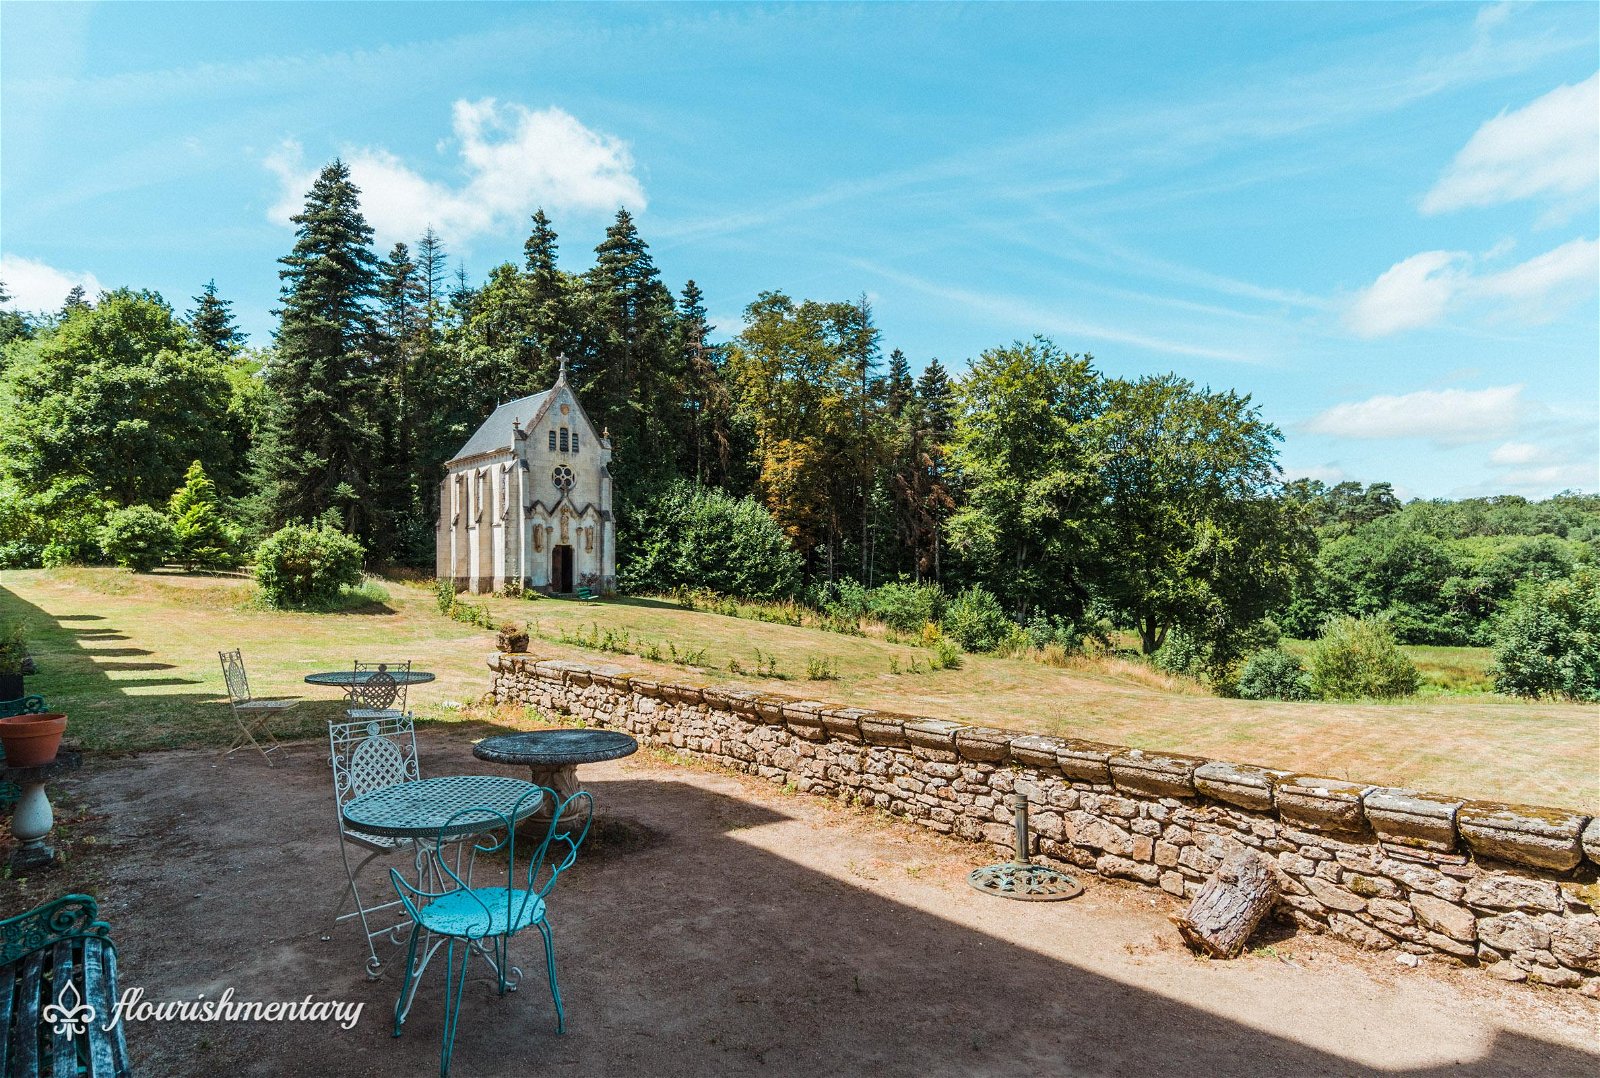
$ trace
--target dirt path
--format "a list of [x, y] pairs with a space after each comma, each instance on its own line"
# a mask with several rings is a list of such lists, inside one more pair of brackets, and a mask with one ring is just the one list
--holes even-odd
[[[1600, 1003], [1574, 995], [1499, 984], [1483, 974], [1428, 965], [1414, 971], [1313, 938], [1275, 938], [1267, 951], [1230, 963], [1199, 962], [1177, 945], [1166, 898], [1091, 878], [1083, 897], [1061, 904], [1008, 903], [972, 892], [963, 876], [986, 852], [756, 781], [640, 757], [583, 769], [608, 826], [551, 898], [569, 1032], [557, 1038], [535, 933], [513, 943], [526, 977], [522, 990], [501, 1000], [481, 976], [468, 985], [453, 1074], [711, 1075], [1204, 1074], [1214, 1075], [1365, 1074], [1575, 1075], [1600, 1073]], [[355, 930], [326, 923], [342, 877], [321, 750], [299, 745], [271, 771], [257, 759], [178, 751], [103, 762], [71, 781], [68, 796], [102, 817], [79, 827], [95, 838], [54, 881], [30, 880], [30, 890], [87, 885], [100, 894], [120, 948], [123, 988], [142, 987], [148, 1000], [214, 998], [231, 986], [237, 999], [339, 999], [366, 1004], [352, 1031], [315, 1023], [136, 1023], [127, 1034], [141, 1074], [424, 1075], [437, 1073], [443, 970], [431, 967], [402, 1039], [389, 1036], [397, 972], [367, 982]], [[461, 733], [423, 738], [424, 775], [494, 770], [472, 758]]]

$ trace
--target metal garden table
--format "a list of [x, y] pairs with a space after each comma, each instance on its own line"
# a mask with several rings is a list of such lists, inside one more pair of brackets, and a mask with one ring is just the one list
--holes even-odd
[[[442, 890], [449, 877], [440, 861], [440, 841], [458, 840], [451, 873], [465, 885], [471, 886], [473, 836], [483, 833], [490, 817], [475, 818], [467, 810], [485, 809], [496, 814], [495, 823], [511, 815], [519, 800], [535, 788], [527, 781], [499, 776], [465, 775], [416, 780], [383, 787], [351, 799], [342, 809], [343, 818], [349, 828], [380, 836], [412, 839], [417, 885], [432, 890]], [[398, 1012], [402, 1020], [409, 1010], [423, 971], [436, 950], [447, 942], [446, 938], [430, 938], [418, 944], [424, 947], [410, 993]], [[541, 794], [522, 803], [516, 817], [519, 821], [537, 814], [544, 799]], [[499, 973], [493, 954], [475, 945], [473, 949]], [[399, 932], [410, 927], [409, 920], [393, 929], [390, 941], [400, 945]]]
[[[357, 671], [346, 670], [313, 673], [305, 676], [304, 681], [308, 684], [323, 686], [336, 687], [346, 690], [371, 678], [377, 671]], [[398, 685], [412, 685], [428, 683], [435, 680], [435, 674], [424, 671], [386, 671]]]
[[639, 745], [635, 738], [619, 731], [592, 729], [554, 729], [491, 737], [474, 744], [473, 753], [477, 758], [491, 762], [527, 765], [534, 783], [552, 790], [556, 796], [555, 804], [543, 807], [539, 815], [547, 817], [555, 811], [555, 805], [566, 802], [580, 789], [576, 772], [576, 765], [620, 758], [636, 752]]

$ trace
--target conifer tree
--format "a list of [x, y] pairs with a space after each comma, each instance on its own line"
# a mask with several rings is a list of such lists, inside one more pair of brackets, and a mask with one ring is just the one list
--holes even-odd
[[375, 260], [369, 246], [373, 234], [359, 208], [359, 194], [343, 161], [336, 160], [324, 168], [308, 194], [304, 210], [293, 218], [297, 238], [292, 252], [281, 260], [282, 300], [275, 356], [266, 373], [273, 398], [260, 456], [260, 481], [268, 519], [274, 527], [295, 519], [313, 520], [332, 510], [345, 527], [369, 545], [385, 531], [377, 507], [369, 499], [371, 470], [377, 447], [372, 404], [376, 381], [374, 353], [377, 327], [371, 307], [377, 284]]
[[590, 407], [610, 423], [617, 460], [618, 493], [638, 495], [670, 478], [677, 464], [671, 457], [645, 448], [683, 437], [683, 374], [681, 358], [671, 344], [673, 300], [627, 210], [620, 209], [596, 251], [596, 264], [586, 275], [591, 306], [593, 354], [584, 358], [593, 366], [581, 373], [580, 391], [589, 394]]
[[541, 207], [532, 215], [533, 226], [524, 245], [528, 313], [537, 356], [535, 367], [529, 373], [531, 385], [539, 389], [554, 380], [561, 356], [566, 356], [579, 374], [589, 368], [584, 340], [582, 282], [560, 270], [557, 264], [557, 233]]
[[82, 285], [74, 285], [69, 291], [64, 300], [63, 305], [58, 313], [58, 317], [63, 320], [69, 317], [72, 312], [92, 306], [88, 300], [86, 291]]
[[902, 416], [907, 405], [912, 399], [914, 387], [907, 358], [901, 349], [897, 348], [891, 352], [887, 380], [886, 410], [889, 416], [898, 419]]
[[222, 515], [217, 488], [206, 473], [200, 461], [195, 459], [188, 468], [183, 485], [172, 494], [168, 510], [176, 539], [173, 557], [188, 569], [225, 567], [234, 563], [234, 538]]
[[196, 305], [188, 320], [191, 329], [201, 345], [224, 357], [232, 356], [243, 342], [245, 336], [235, 327], [230, 309], [231, 301], [219, 298], [214, 279], [209, 281], [200, 295], [194, 297]]
[[686, 375], [685, 396], [690, 419], [690, 454], [680, 471], [694, 476], [697, 482], [725, 487], [729, 484], [732, 443], [730, 424], [732, 407], [723, 372], [723, 350], [708, 341], [713, 328], [708, 322], [703, 293], [692, 278], [685, 285], [678, 302], [677, 317], [678, 348]]

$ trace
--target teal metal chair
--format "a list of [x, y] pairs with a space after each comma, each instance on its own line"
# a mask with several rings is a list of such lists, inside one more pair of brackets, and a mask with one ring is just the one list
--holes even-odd
[[[390, 870], [395, 889], [413, 919], [404, 976], [396, 1006], [394, 1036], [400, 1036], [414, 983], [440, 943], [434, 940], [425, 948], [421, 966], [417, 962], [419, 936], [425, 932], [443, 941], [447, 951], [445, 994], [446, 1009], [441, 1051], [440, 1078], [448, 1076], [469, 959], [476, 953], [488, 961], [496, 973], [500, 996], [519, 985], [522, 971], [509, 965], [509, 940], [530, 927], [537, 928], [543, 940], [549, 986], [556, 1011], [558, 1034], [565, 1032], [564, 1013], [558, 985], [547, 898], [560, 875], [572, 866], [593, 822], [592, 795], [580, 790], [559, 803], [552, 789], [536, 788], [524, 795], [508, 813], [483, 808], [460, 811], [443, 826], [434, 853], [442, 889], [435, 892], [414, 886], [397, 869]], [[460, 844], [459, 825], [470, 821], [484, 826], [473, 854], [506, 854], [506, 887], [471, 886], [472, 871], [464, 879], [452, 868], [445, 849]], [[516, 838], [523, 807], [531, 798], [545, 798], [555, 809], [547, 819], [542, 814], [522, 819], [522, 827], [544, 827], [543, 837], [526, 858], [519, 855]]]

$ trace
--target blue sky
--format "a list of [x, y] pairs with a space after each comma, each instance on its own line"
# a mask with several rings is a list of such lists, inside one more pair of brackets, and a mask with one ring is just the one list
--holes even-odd
[[1200, 383], [1249, 392], [1286, 435], [1281, 459], [1289, 475], [1393, 481], [1407, 497], [1600, 490], [1600, 327], [1597, 323], [1600, 8], [1595, 5], [624, 5], [0, 4], [0, 272], [23, 306], [54, 307], [72, 282], [157, 288], [181, 309], [213, 277], [257, 345], [270, 343], [278, 259], [293, 243], [287, 220], [316, 168], [337, 154], [350, 160], [381, 243], [413, 239], [431, 222], [473, 278], [519, 254], [530, 211], [542, 204], [555, 220], [568, 269], [583, 269], [617, 204], [630, 206], [670, 286], [697, 279], [724, 334], [760, 289], [819, 299], [871, 298], [887, 346], [958, 369], [984, 348], [1043, 333], [1119, 377], [1174, 370]]

